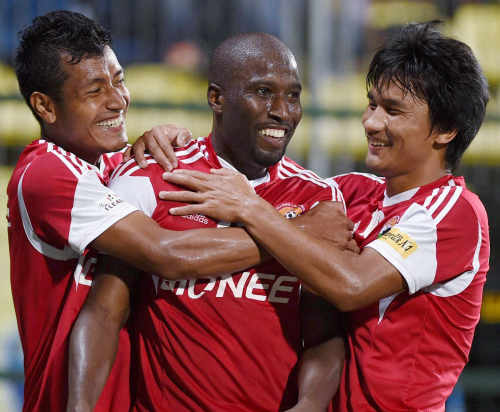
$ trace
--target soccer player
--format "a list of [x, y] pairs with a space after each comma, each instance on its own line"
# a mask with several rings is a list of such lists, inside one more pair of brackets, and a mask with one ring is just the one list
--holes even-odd
[[[17, 163], [8, 186], [8, 228], [13, 298], [24, 355], [25, 371], [24, 411], [62, 411], [66, 409], [67, 395], [69, 338], [71, 329], [90, 288], [95, 257], [88, 251], [91, 247], [122, 259], [132, 265], [168, 278], [212, 275], [246, 268], [260, 262], [260, 252], [243, 229], [233, 228], [178, 232], [161, 229], [158, 224], [106, 187], [110, 172], [121, 160], [123, 154], [115, 152], [124, 148], [127, 142], [125, 119], [130, 99], [124, 80], [123, 70], [111, 48], [109, 33], [91, 20], [78, 13], [58, 11], [37, 18], [24, 30], [16, 58], [16, 72], [21, 92], [40, 125], [42, 138], [27, 146]], [[96, 410], [101, 411], [125, 411], [129, 406], [128, 337], [123, 330], [116, 366]], [[197, 250], [210, 244], [210, 253], [200, 254]]]
[[[313, 295], [300, 295], [300, 282], [276, 262], [270, 261], [242, 272], [197, 281], [189, 278], [175, 281], [161, 280], [154, 273], [133, 283], [130, 328], [134, 348], [131, 380], [134, 392], [133, 411], [169, 410], [176, 411], [279, 411], [325, 411], [338, 385], [343, 357], [343, 338], [335, 337], [337, 312], [324, 313], [325, 305]], [[245, 184], [272, 204], [283, 220], [304, 214], [321, 201], [321, 206], [343, 211], [342, 199], [334, 183], [328, 184], [283, 155], [302, 114], [300, 101], [301, 85], [294, 56], [283, 43], [271, 35], [257, 33], [236, 36], [223, 42], [213, 53], [209, 75], [208, 102], [213, 112], [213, 133], [177, 151], [179, 167], [208, 175], [211, 168], [237, 169], [245, 175]], [[85, 357], [86, 362], [74, 362], [78, 367], [72, 370], [79, 399], [91, 410], [95, 381], [106, 375], [115, 347], [102, 341], [109, 336], [109, 328], [100, 326], [103, 318], [113, 318], [119, 326], [124, 322], [129, 311], [128, 269], [103, 257], [101, 272], [75, 326], [73, 335], [84, 335], [86, 339], [75, 339], [71, 353], [74, 358]], [[178, 230], [194, 227], [212, 227], [217, 223], [197, 213], [180, 219], [169, 214], [169, 208], [178, 204], [156, 201], [160, 190], [181, 190], [161, 179], [163, 171], [151, 158], [149, 168], [140, 169], [131, 161], [116, 170], [110, 183], [111, 188], [165, 227]], [[297, 362], [303, 338], [307, 348], [298, 367]], [[326, 220], [322, 225], [325, 232], [328, 225]], [[102, 288], [100, 278], [105, 279]]]
[[[467, 189], [463, 178], [452, 174], [464, 152], [475, 136], [482, 123], [488, 98], [488, 85], [479, 65], [468, 45], [439, 33], [432, 23], [406, 25], [375, 54], [367, 74], [368, 104], [362, 119], [368, 145], [366, 165], [380, 176], [352, 173], [335, 177], [344, 195], [349, 217], [355, 222], [355, 237], [363, 249], [361, 255], [339, 250], [326, 241], [314, 239], [283, 221], [273, 207], [242, 185], [240, 177], [227, 171], [217, 171], [210, 176], [178, 170], [168, 176], [169, 182], [185, 185], [200, 192], [173, 192], [161, 194], [166, 200], [199, 203], [169, 211], [174, 214], [200, 213], [220, 219], [239, 222], [282, 264], [346, 314], [348, 347], [347, 356], [336, 404], [338, 411], [444, 411], [445, 403], [466, 363], [480, 313], [482, 291], [489, 265], [489, 243], [487, 214], [479, 198]], [[318, 209], [314, 218], [324, 219], [328, 216]]]

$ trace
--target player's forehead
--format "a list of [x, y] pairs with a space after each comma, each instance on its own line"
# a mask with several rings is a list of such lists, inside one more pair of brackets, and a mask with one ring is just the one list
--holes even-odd
[[290, 86], [302, 87], [296, 61], [293, 55], [280, 53], [266, 53], [262, 51], [261, 53], [256, 53], [249, 55], [235, 63], [233, 71], [233, 80], [241, 83], [252, 83], [262, 81], [279, 81]]
[[68, 77], [65, 83], [87, 83], [117, 76], [121, 74], [123, 70], [113, 50], [108, 46], [106, 46], [103, 51], [102, 55], [92, 56], [85, 56], [77, 63], [72, 63], [72, 57], [68, 54], [61, 53], [61, 62], [62, 68]]

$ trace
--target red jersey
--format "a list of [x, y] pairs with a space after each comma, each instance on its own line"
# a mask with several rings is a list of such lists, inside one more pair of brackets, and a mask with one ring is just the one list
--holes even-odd
[[[25, 148], [14, 170], [7, 189], [8, 199], [8, 231], [11, 267], [11, 283], [13, 298], [24, 355], [25, 382], [24, 391], [24, 411], [56, 412], [66, 410], [68, 373], [68, 346], [71, 329], [86, 298], [91, 282], [91, 269], [95, 260], [88, 254], [87, 245], [113, 224], [136, 209], [120, 199], [110, 190], [104, 186], [109, 170], [121, 162], [121, 153], [101, 156], [99, 168], [86, 162], [52, 143], [38, 139]], [[121, 348], [115, 368], [97, 406], [97, 411], [125, 411], [130, 403], [128, 375], [128, 336], [123, 331]]]
[[[299, 310], [299, 280], [275, 262], [270, 262], [240, 273], [208, 279], [163, 280], [154, 275], [141, 280], [137, 305], [132, 308], [132, 342], [137, 345], [137, 356], [133, 358], [132, 374], [136, 395], [134, 411], [201, 411], [205, 412], [276, 411], [290, 408], [297, 400], [296, 378], [294, 374], [300, 343]], [[256, 192], [270, 202], [285, 216], [291, 218], [307, 211], [319, 201], [343, 201], [334, 184], [327, 184], [311, 172], [303, 169], [285, 156], [267, 171], [266, 176], [251, 182]], [[182, 217], [169, 215], [168, 210], [175, 204], [157, 200], [159, 190], [180, 190], [162, 180], [163, 171], [151, 158], [150, 165], [145, 171], [130, 163], [117, 170], [109, 185], [122, 197], [138, 207], [165, 228], [179, 230], [203, 227], [215, 227], [217, 223], [201, 215]], [[209, 168], [220, 168], [223, 161], [215, 155], [209, 138], [203, 138], [178, 151], [179, 167], [209, 172]]]
[[446, 401], [467, 361], [475, 329], [479, 320], [483, 287], [489, 267], [489, 232], [486, 212], [478, 197], [466, 189], [463, 178], [448, 175], [430, 184], [389, 197], [385, 193], [385, 179], [366, 174], [352, 173], [334, 178], [343, 192], [349, 216], [355, 224], [355, 236], [360, 246], [373, 248], [397, 269], [406, 281], [408, 290], [387, 297], [363, 309], [347, 313], [348, 354], [337, 399], [337, 411], [444, 411]]

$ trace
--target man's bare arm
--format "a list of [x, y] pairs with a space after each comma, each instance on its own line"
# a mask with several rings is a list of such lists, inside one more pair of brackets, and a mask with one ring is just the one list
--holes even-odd
[[301, 316], [302, 336], [304, 344], [304, 350], [299, 361], [298, 383], [299, 395], [297, 405], [288, 412], [325, 412], [328, 406], [338, 389], [344, 361], [344, 340], [340, 322], [340, 313], [327, 302], [318, 296], [308, 292], [303, 292], [301, 298]]
[[91, 246], [97, 250], [118, 258], [131, 265], [143, 271], [153, 273], [168, 279], [176, 279], [190, 277], [201, 277], [226, 273], [237, 272], [260, 263], [265, 255], [243, 228], [195, 229], [187, 231], [172, 231], [161, 228], [156, 222], [140, 212], [134, 212], [112, 225], [92, 242]]
[[145, 159], [145, 151], [149, 152], [156, 161], [166, 170], [171, 170], [177, 167], [177, 159], [174, 151], [174, 147], [181, 147], [186, 145], [193, 137], [190, 130], [170, 124], [156, 126], [142, 134], [132, 146], [130, 146], [124, 155], [124, 161], [128, 161], [133, 156], [141, 168], [147, 167], [147, 163]]
[[[163, 199], [195, 204], [171, 209], [172, 214], [180, 214], [201, 213], [217, 219], [223, 216], [225, 220], [242, 223], [257, 242], [261, 245], [285, 267], [301, 279], [313, 290], [320, 294], [342, 311], [351, 311], [368, 305], [380, 299], [405, 289], [406, 285], [398, 270], [371, 248], [365, 248], [360, 255], [347, 249], [342, 250], [329, 240], [318, 238], [298, 229], [287, 221], [268, 203], [250, 190], [240, 174], [226, 170], [215, 170], [209, 175], [182, 170], [166, 174], [166, 180], [199, 192], [182, 191], [178, 192], [159, 193]], [[308, 213], [310, 219], [316, 219], [324, 225], [328, 225], [331, 208], [340, 207], [332, 202], [323, 202]], [[297, 253], [289, 252], [297, 249]]]
[[[97, 268], [91, 290], [72, 330], [70, 340], [68, 382], [68, 397], [67, 412], [88, 412], [93, 411], [111, 370], [117, 353], [120, 331], [128, 318], [130, 307], [130, 289], [135, 279], [133, 270], [110, 256], [99, 257]], [[112, 274], [120, 272], [120, 277]]]

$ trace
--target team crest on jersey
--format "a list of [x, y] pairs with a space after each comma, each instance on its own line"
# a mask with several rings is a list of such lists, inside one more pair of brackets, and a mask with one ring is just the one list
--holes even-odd
[[112, 193], [108, 193], [104, 198], [100, 200], [98, 204], [99, 204], [100, 207], [104, 208], [104, 210], [108, 211], [110, 210], [119, 204], [123, 202], [123, 200], [114, 194]]
[[395, 225], [399, 222], [400, 218], [399, 216], [393, 216], [385, 223], [378, 236], [379, 237], [383, 236], [386, 233]]
[[288, 219], [292, 219], [302, 214], [305, 210], [305, 208], [301, 205], [296, 205], [289, 203], [285, 203], [278, 206], [277, 209], [281, 215]]
[[418, 247], [417, 243], [407, 234], [401, 231], [397, 228], [392, 228], [385, 233], [381, 235], [379, 239], [384, 241], [395, 250], [404, 258], [406, 258], [416, 251]]

